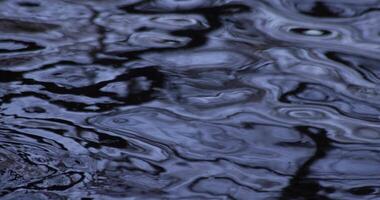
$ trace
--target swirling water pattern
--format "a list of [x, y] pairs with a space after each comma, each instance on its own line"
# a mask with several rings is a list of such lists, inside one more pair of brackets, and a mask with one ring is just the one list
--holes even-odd
[[380, 199], [380, 58], [380, 0], [319, 0], [91, 0], [2, 0], [0, 7], [0, 197], [7, 200], [32, 199], [169, 199], [198, 200], [207, 199], [270, 200], [274, 199], [287, 200], [335, 200]]

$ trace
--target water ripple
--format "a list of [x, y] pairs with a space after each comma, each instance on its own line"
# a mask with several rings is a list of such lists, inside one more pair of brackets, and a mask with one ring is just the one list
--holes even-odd
[[113, 0], [78, 1], [68, 0], [2, 0], [0, 7], [0, 199], [181, 199], [186, 200], [213, 199], [279, 199], [283, 200], [306, 199], [378, 199], [380, 192], [379, 154], [380, 138], [380, 72], [378, 68], [380, 48], [379, 0], [351, 0], [330, 1], [324, 0], [257, 0], [253, 1], [233, 0]]

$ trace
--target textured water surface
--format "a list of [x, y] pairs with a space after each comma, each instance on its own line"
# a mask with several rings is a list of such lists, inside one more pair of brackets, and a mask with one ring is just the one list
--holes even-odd
[[204, 200], [337, 200], [380, 199], [380, 1], [375, 0], [146, 0], [1, 0], [0, 8], [0, 199], [51, 199]]

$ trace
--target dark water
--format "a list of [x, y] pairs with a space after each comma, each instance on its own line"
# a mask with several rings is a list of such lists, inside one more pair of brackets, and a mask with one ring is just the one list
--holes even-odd
[[380, 199], [380, 0], [335, 0], [323, 1], [301, 0], [56, 0], [1, 0], [0, 5], [0, 189], [1, 199], [99, 199], [154, 200], [158, 199], [183, 200], [273, 200], [337, 200]]

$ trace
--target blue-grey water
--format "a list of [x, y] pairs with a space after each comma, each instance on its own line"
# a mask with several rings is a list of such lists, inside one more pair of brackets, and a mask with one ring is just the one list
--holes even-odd
[[0, 0], [0, 199], [11, 200], [81, 199], [86, 200], [358, 200], [380, 200], [380, 0], [97, 0]]

